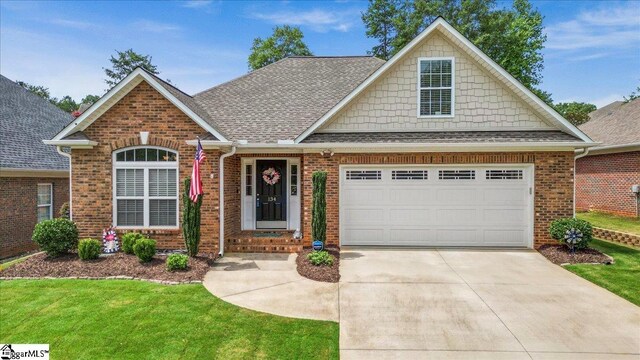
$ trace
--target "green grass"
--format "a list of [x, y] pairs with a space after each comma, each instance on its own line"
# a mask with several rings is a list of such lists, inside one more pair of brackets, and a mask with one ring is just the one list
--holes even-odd
[[137, 281], [114, 280], [12, 280], [0, 282], [0, 343], [49, 343], [52, 358], [81, 359], [258, 359], [288, 358], [321, 359], [338, 358], [338, 339], [338, 323], [286, 318], [243, 309], [225, 302], [213, 296], [201, 285], [185, 285], [169, 286]]
[[588, 221], [595, 227], [640, 235], [640, 219], [624, 217], [598, 212], [585, 212], [581, 213], [577, 213], [576, 217], [580, 219]]
[[614, 258], [615, 262], [613, 265], [571, 265], [565, 266], [566, 269], [640, 306], [640, 250], [600, 240], [593, 240], [590, 246]]
[[[1, 271], [9, 267], [22, 262], [24, 261], [34, 254], [31, 254], [23, 257], [12, 259], [12, 260], [1, 263], [0, 264], [0, 271]], [[0, 275], [1, 277], [1, 273]]]

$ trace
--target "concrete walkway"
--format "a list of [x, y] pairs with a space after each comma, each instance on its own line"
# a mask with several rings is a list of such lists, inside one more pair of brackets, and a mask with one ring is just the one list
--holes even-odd
[[214, 295], [230, 303], [246, 308], [282, 316], [319, 320], [338, 321], [338, 284], [317, 282], [304, 278], [297, 273], [295, 261], [297, 254], [227, 254], [224, 258], [216, 262], [213, 268], [205, 277], [203, 285]]
[[340, 316], [340, 339], [341, 359], [396, 359], [401, 358], [476, 359], [640, 359], [640, 308], [621, 298], [549, 262], [535, 251], [419, 250], [343, 250], [341, 259]]

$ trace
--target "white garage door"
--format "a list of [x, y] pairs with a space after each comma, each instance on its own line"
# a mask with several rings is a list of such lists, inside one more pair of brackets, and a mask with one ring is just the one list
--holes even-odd
[[342, 245], [414, 246], [532, 247], [532, 168], [528, 166], [510, 166], [489, 165], [469, 167], [455, 167], [379, 166], [355, 167], [341, 166], [340, 201], [340, 233]]

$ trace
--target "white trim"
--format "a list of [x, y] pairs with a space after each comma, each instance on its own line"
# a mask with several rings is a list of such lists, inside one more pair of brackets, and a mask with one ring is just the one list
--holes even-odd
[[[95, 121], [98, 117], [116, 103], [109, 101], [113, 98], [119, 96], [118, 100], [123, 97], [128, 93], [138, 84], [143, 80], [145, 81], [174, 105], [204, 129], [223, 141], [227, 141], [225, 137], [168, 91], [151, 76], [138, 67], [108, 92], [79, 117], [55, 136], [52, 140], [63, 140], [63, 138], [77, 131], [81, 131], [85, 129]], [[130, 83], [135, 85], [126, 88]], [[124, 89], [124, 94], [118, 93]], [[58, 146], [64, 144], [54, 144]]]
[[399, 128], [379, 130], [381, 129], [319, 129], [313, 133], [316, 134], [345, 133], [398, 133], [415, 132], [426, 133], [449, 132], [494, 132], [498, 131], [505, 132], [534, 131], [538, 131], [542, 132], [547, 131], [554, 131], [553, 129], [534, 127], [519, 127], [511, 126], [513, 127], [504, 126], [500, 127], [496, 126], [487, 126], [482, 128], [463, 127], [457, 128], [457, 127], [438, 129], [419, 129], [411, 130]]
[[[419, 57], [417, 60], [417, 84], [416, 82], [417, 89], [416, 93], [417, 101], [417, 106], [416, 110], [417, 114], [417, 118], [424, 119], [447, 119], [455, 117], [455, 82], [456, 78], [455, 67], [455, 57]], [[421, 63], [424, 61], [431, 61], [434, 60], [447, 60], [451, 61], [451, 87], [443, 87], [437, 88], [431, 87], [423, 88], [421, 85]], [[421, 89], [451, 89], [451, 114], [435, 115], [420, 115], [421, 101]], [[457, 128], [456, 131], [460, 131]]]
[[597, 146], [590, 149], [589, 156], [598, 155], [618, 153], [640, 151], [640, 143], [630, 143], [632, 144], [613, 145], [601, 146]]
[[[49, 220], [53, 219], [54, 201], [53, 183], [37, 183], [37, 190], [36, 194], [38, 198], [37, 197], [36, 219], [38, 219], [38, 216], [37, 211], [39, 208], [48, 207], [49, 209], [49, 217], [45, 220]], [[48, 186], [49, 188], [50, 202], [47, 204], [40, 204], [39, 201], [39, 191], [38, 187], [40, 187], [41, 186]]]
[[70, 177], [70, 170], [59, 170], [37, 169], [32, 169], [10, 168], [0, 167], [0, 177], [35, 177], [58, 178], [65, 178]]
[[[223, 146], [229, 146], [233, 145], [233, 142], [228, 141], [208, 140], [201, 140], [201, 146], [205, 149], [218, 149]], [[186, 144], [192, 146], [197, 146], [198, 142], [197, 138], [196, 140], [189, 140], [185, 141]]]
[[544, 110], [562, 129], [588, 143], [592, 143], [591, 139], [581, 131], [565, 119], [558, 113], [545, 103], [492, 60], [450, 25], [443, 19], [439, 17], [407, 45], [371, 75], [355, 89], [312, 125], [296, 138], [296, 143], [299, 143], [311, 134], [366, 89], [376, 80], [409, 52], [437, 28], [441, 28], [445, 30], [466, 46], [470, 50], [520, 91], [528, 98]]
[[90, 149], [99, 144], [95, 141], [89, 140], [43, 140], [42, 142], [47, 145], [52, 145], [56, 146], [69, 147], [79, 149], [83, 148], [86, 149]]
[[[339, 232], [340, 246], [342, 246], [342, 241], [345, 237], [343, 233], [343, 225], [345, 222], [341, 204], [343, 204], [343, 192], [342, 188], [343, 182], [343, 170], [352, 169], [361, 169], [374, 168], [372, 169], [404, 168], [411, 167], [428, 169], [447, 168], [458, 168], [465, 169], [469, 168], [476, 169], [485, 169], [498, 167], [509, 169], [524, 169], [524, 173], [525, 179], [530, 190], [528, 199], [529, 201], [527, 207], [529, 222], [527, 238], [527, 248], [533, 248], [534, 243], [535, 225], [535, 164], [531, 163], [482, 163], [480, 164], [345, 164], [339, 165], [338, 173], [339, 179], [338, 201], [339, 223]], [[438, 179], [429, 174], [429, 182]], [[476, 174], [476, 180], [482, 181], [480, 175]], [[463, 180], [470, 182], [475, 180]]]
[[[180, 185], [179, 162], [179, 155], [178, 151], [168, 148], [156, 146], [134, 146], [130, 147], [122, 148], [112, 152], [112, 224], [114, 228], [132, 230], [178, 230], [180, 227]], [[149, 197], [149, 169], [164, 169], [176, 171], [176, 196]], [[144, 193], [142, 197], [137, 196], [133, 197], [123, 196], [117, 196], [116, 187], [117, 185], [116, 172], [121, 169], [143, 169], [143, 179]], [[170, 226], [162, 225], [158, 226], [151, 226], [149, 217], [150, 211], [150, 200], [176, 200], [176, 226]], [[117, 199], [143, 200], [143, 225], [135, 225], [117, 226]], [[143, 161], [119, 162], [115, 160], [118, 153], [125, 152], [129, 150], [142, 149], [148, 148], [170, 151], [176, 154], [176, 161]]]

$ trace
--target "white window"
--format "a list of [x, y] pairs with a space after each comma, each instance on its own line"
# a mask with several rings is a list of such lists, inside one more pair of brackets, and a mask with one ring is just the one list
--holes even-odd
[[346, 180], [381, 180], [382, 176], [382, 172], [379, 170], [350, 170], [346, 172]]
[[523, 170], [497, 170], [491, 169], [493, 170], [486, 170], [486, 174], [485, 176], [487, 180], [519, 180], [523, 179]]
[[455, 66], [453, 58], [419, 58], [418, 81], [418, 116], [423, 117], [449, 117], [453, 116], [454, 100], [454, 70]]
[[178, 228], [178, 160], [177, 153], [167, 149], [148, 147], [141, 147], [119, 151], [114, 154], [114, 224], [119, 227], [142, 228]]
[[392, 170], [392, 180], [428, 180], [428, 170]]
[[439, 170], [439, 180], [475, 180], [475, 170]]
[[40, 222], [44, 220], [52, 219], [53, 213], [52, 215], [53, 201], [52, 184], [37, 184], [37, 221]]

